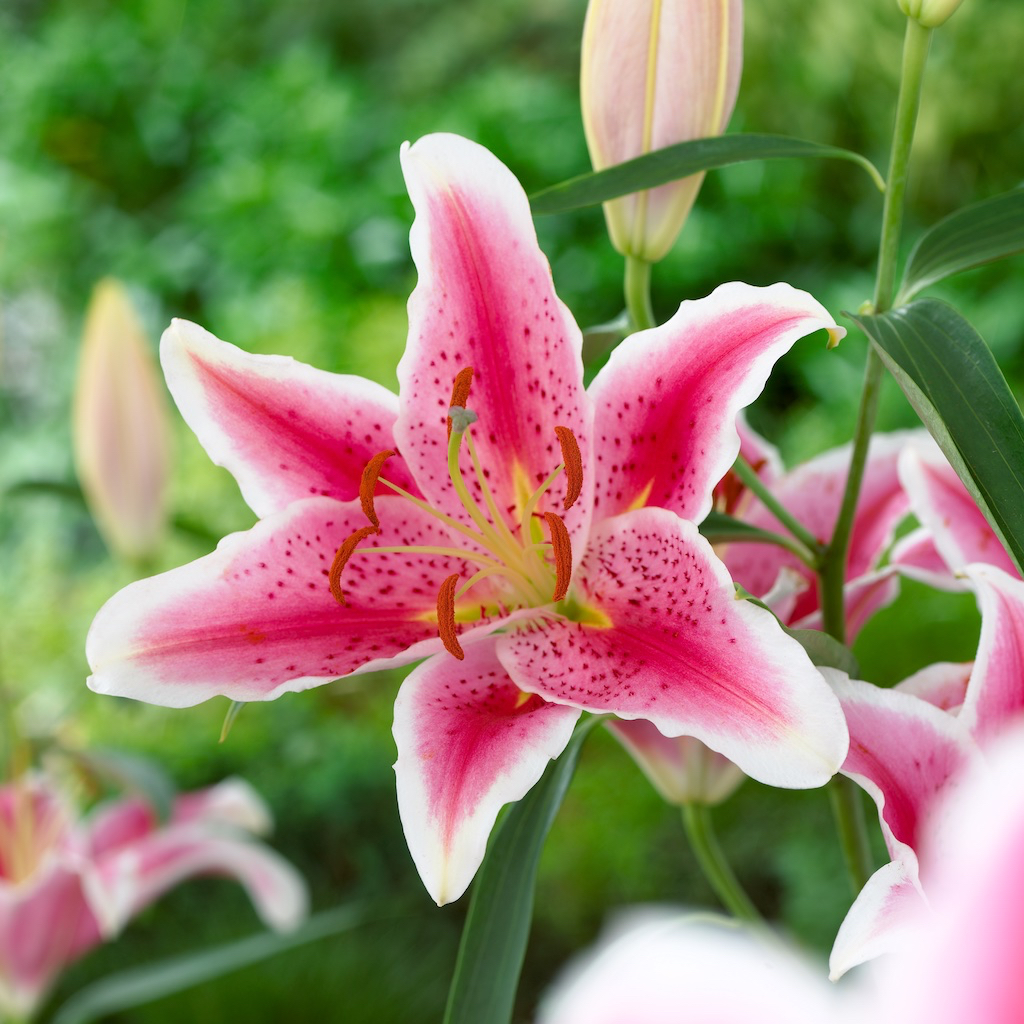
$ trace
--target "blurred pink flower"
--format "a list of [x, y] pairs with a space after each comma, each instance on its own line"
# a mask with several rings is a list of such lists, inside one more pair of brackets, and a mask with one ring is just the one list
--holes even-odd
[[170, 428], [166, 395], [145, 336], [125, 288], [120, 282], [109, 278], [97, 283], [87, 312], [75, 392], [72, 431], [77, 471], [86, 500], [97, 526], [111, 550], [130, 559], [151, 555], [159, 544], [166, 525], [166, 498], [170, 457]]
[[[742, 0], [589, 0], [582, 45], [581, 98], [585, 132], [594, 168], [599, 170], [676, 143], [723, 133], [736, 103], [742, 62]], [[654, 263], [668, 252], [688, 215], [705, 176], [701, 173], [646, 191], [612, 200], [604, 205], [612, 242], [621, 253]]]
[[86, 642], [94, 690], [182, 707], [221, 693], [243, 701], [269, 699], [346, 675], [427, 659], [406, 678], [394, 707], [399, 806], [410, 850], [429, 891], [440, 904], [461, 896], [480, 862], [500, 806], [523, 796], [567, 743], [581, 710], [647, 719], [668, 735], [695, 735], [767, 784], [801, 787], [824, 784], [844, 757], [846, 736], [837, 702], [802, 650], [763, 609], [736, 599], [731, 579], [695, 526], [710, 509], [712, 488], [737, 455], [736, 413], [759, 394], [774, 362], [800, 337], [819, 329], [841, 332], [816, 300], [788, 286], [725, 285], [703, 300], [685, 303], [664, 326], [629, 337], [584, 391], [580, 331], [557, 297], [535, 234], [526, 196], [508, 169], [483, 148], [454, 136], [430, 136], [403, 150], [403, 166], [417, 216], [410, 241], [421, 279], [410, 300], [410, 340], [399, 367], [400, 399], [370, 381], [324, 373], [282, 357], [250, 356], [193, 325], [176, 321], [163, 337], [162, 361], [177, 404], [215, 461], [231, 470], [261, 521], [250, 532], [226, 538], [206, 559], [126, 588], [101, 610]]
[[269, 828], [268, 812], [256, 793], [240, 779], [228, 780], [212, 788], [180, 796], [166, 825], [159, 823], [153, 808], [140, 798], [128, 798], [104, 805], [81, 821], [50, 780], [43, 775], [28, 775], [0, 786], [0, 1013], [29, 1018], [63, 968], [97, 945], [112, 938], [136, 914], [184, 879], [201, 874], [229, 875], [244, 884], [262, 920], [279, 931], [294, 928], [306, 912], [306, 891], [300, 877], [284, 859], [250, 837]]

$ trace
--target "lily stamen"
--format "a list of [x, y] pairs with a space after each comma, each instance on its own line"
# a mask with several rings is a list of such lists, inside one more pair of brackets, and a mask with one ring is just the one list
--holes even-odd
[[464, 660], [465, 654], [458, 640], [455, 622], [455, 591], [459, 581], [459, 575], [455, 573], [446, 578], [441, 585], [437, 598], [437, 614], [439, 635], [446, 649], [459, 660]]

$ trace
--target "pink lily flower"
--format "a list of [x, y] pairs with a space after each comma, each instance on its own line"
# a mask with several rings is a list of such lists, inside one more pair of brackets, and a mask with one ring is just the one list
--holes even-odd
[[94, 690], [183, 707], [220, 693], [241, 701], [264, 700], [350, 674], [423, 661], [404, 681], [394, 709], [399, 807], [412, 856], [438, 904], [458, 898], [475, 873], [500, 806], [523, 796], [566, 745], [581, 710], [649, 720], [667, 735], [693, 734], [768, 784], [802, 787], [825, 783], [845, 755], [846, 735], [836, 699], [800, 649], [764, 610], [735, 599], [732, 581], [694, 525], [710, 510], [712, 489], [737, 455], [736, 413], [758, 395], [773, 364], [798, 338], [814, 330], [841, 331], [817, 301], [782, 284], [761, 290], [734, 283], [682, 308], [665, 326], [627, 339], [585, 393], [579, 330], [556, 296], [522, 189], [508, 170], [483, 148], [455, 136], [429, 136], [401, 153], [416, 215], [410, 242], [420, 278], [409, 304], [410, 341], [399, 367], [400, 399], [368, 381], [318, 371], [286, 358], [251, 356], [190, 324], [175, 322], [161, 341], [164, 370], [178, 406], [214, 460], [232, 471], [260, 522], [193, 564], [128, 587], [101, 609], [87, 641]]
[[1024, 1013], [1024, 985], [1019, 956], [1024, 944], [1024, 889], [1020, 867], [1024, 857], [1024, 731], [1019, 725], [1004, 734], [949, 787], [918, 826], [922, 859], [928, 870], [929, 906], [919, 899], [907, 924], [906, 943], [900, 953], [869, 965], [858, 977], [831, 987], [813, 964], [766, 933], [754, 933], [705, 915], [671, 914], [662, 908], [621, 923], [595, 950], [565, 971], [541, 1005], [537, 1024], [747, 1024], [751, 1021], [797, 1024], [851, 1024], [868, 1020], [881, 1024], [1019, 1024]]
[[917, 851], [921, 822], [927, 819], [936, 801], [955, 785], [958, 777], [990, 742], [1024, 711], [1024, 675], [1017, 638], [1024, 634], [1024, 582], [992, 566], [976, 564], [962, 570], [969, 586], [975, 591], [982, 616], [982, 629], [974, 666], [942, 663], [927, 667], [891, 691], [829, 673], [847, 718], [852, 746], [841, 771], [856, 781], [875, 799], [891, 862], [875, 873], [855, 901], [838, 934], [830, 963], [834, 978], [863, 961], [905, 943], [905, 933], [931, 889], [922, 883]]
[[[853, 639], [867, 620], [897, 597], [898, 579], [895, 568], [877, 566], [893, 540], [895, 528], [908, 512], [908, 501], [897, 471], [900, 453], [914, 434], [899, 432], [873, 436], [851, 538], [845, 591], [848, 641]], [[849, 468], [849, 445], [825, 452], [783, 474], [778, 469], [778, 455], [767, 443], [746, 426], [743, 439], [753, 458], [746, 456], [781, 504], [823, 544], [832, 537]], [[786, 549], [766, 544], [730, 543], [721, 554], [733, 578], [757, 597], [767, 598], [784, 624], [800, 628], [820, 628], [821, 614], [815, 574]], [[784, 534], [786, 530], [754, 496], [741, 486], [731, 494], [731, 505], [722, 508], [752, 525]]]
[[179, 882], [201, 874], [227, 874], [243, 884], [265, 924], [279, 930], [294, 929], [306, 912], [306, 893], [300, 877], [282, 857], [250, 837], [269, 828], [269, 814], [257, 794], [241, 780], [231, 779], [211, 788], [178, 797], [169, 822], [161, 826], [152, 807], [138, 797], [103, 805], [86, 820], [81, 820], [46, 776], [27, 776], [0, 786], [0, 1013], [28, 1019], [64, 967], [118, 933], [129, 920]]

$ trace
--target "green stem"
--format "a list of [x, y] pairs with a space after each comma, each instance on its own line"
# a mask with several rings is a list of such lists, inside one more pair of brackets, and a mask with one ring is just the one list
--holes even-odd
[[624, 290], [627, 310], [634, 331], [646, 330], [656, 326], [650, 295], [650, 287], [652, 263], [628, 254], [625, 258], [625, 271]]
[[[932, 31], [908, 18], [905, 36], [901, 76], [884, 204], [873, 307], [876, 314], [888, 310], [894, 293], [908, 166], [919, 107], [924, 71]], [[884, 366], [873, 348], [869, 347], [847, 481], [832, 540], [822, 558], [819, 573], [821, 605], [825, 630], [841, 642], [845, 642], [844, 582], [852, 528], [867, 460], [869, 444], [876, 419]], [[871, 875], [873, 866], [868, 844], [863, 802], [858, 786], [843, 777], [830, 784], [832, 806], [852, 885], [857, 892]]]
[[748, 489], [754, 493], [761, 502], [775, 517], [806, 549], [805, 555], [799, 555], [803, 561], [812, 566], [817, 563], [817, 553], [821, 550], [821, 545], [817, 538], [787, 510], [771, 492], [750, 465], [742, 456], [738, 456], [732, 467], [734, 472]]
[[725, 907], [738, 919], [757, 925], [763, 925], [763, 918], [740, 884], [727, 861], [716, 839], [712, 825], [709, 808], [701, 803], [688, 803], [683, 806], [683, 820], [690, 845], [707, 880]]
[[852, 891], [854, 895], [859, 893], [874, 871], [874, 863], [866, 830], [862, 790], [849, 778], [837, 775], [833, 778], [828, 787], [829, 796]]

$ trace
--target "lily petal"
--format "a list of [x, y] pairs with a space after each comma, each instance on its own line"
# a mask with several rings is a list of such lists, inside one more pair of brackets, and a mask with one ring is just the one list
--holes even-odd
[[87, 638], [86, 652], [94, 674], [88, 682], [94, 690], [176, 707], [189, 706], [219, 693], [241, 701], [272, 699], [284, 692], [306, 689], [354, 671], [407, 663], [443, 648], [437, 635], [436, 602], [437, 588], [448, 573], [469, 573], [461, 560], [433, 554], [365, 554], [365, 548], [398, 545], [434, 545], [451, 543], [444, 525], [403, 499], [385, 497], [377, 501], [383, 532], [366, 540], [346, 568], [342, 583], [347, 603], [342, 608], [329, 591], [327, 574], [338, 546], [366, 521], [358, 502], [340, 503], [327, 498], [310, 498], [256, 524], [250, 531], [227, 536], [212, 554], [162, 575], [134, 583], [114, 596], [99, 612]]
[[982, 618], [981, 634], [975, 663], [960, 716], [961, 720], [976, 738], [982, 740], [1001, 730], [1024, 710], [1024, 582], [993, 566], [977, 564], [964, 568], [963, 573], [975, 591]]
[[[466, 516], [451, 488], [447, 464], [446, 424], [455, 374], [468, 366], [475, 370], [467, 406], [480, 417], [471, 434], [499, 510], [521, 510], [526, 499], [562, 460], [554, 426], [567, 426], [578, 439], [584, 461], [584, 493], [564, 518], [574, 540], [584, 534], [589, 518], [593, 468], [590, 459], [592, 413], [583, 389], [582, 336], [572, 317], [555, 294], [549, 266], [538, 245], [526, 194], [509, 170], [483, 147], [453, 135], [430, 135], [402, 149], [402, 165], [416, 214], [410, 243], [420, 279], [409, 301], [410, 332], [407, 348], [398, 368], [402, 404], [395, 437], [423, 492], [434, 505], [462, 519]], [[565, 473], [549, 489], [538, 510], [561, 511], [567, 484]], [[464, 444], [461, 463], [467, 483], [480, 504], [484, 503]]]
[[896, 685], [893, 689], [910, 694], [952, 714], [958, 713], [964, 702], [973, 666], [972, 662], [962, 663], [940, 662], [927, 666]]
[[735, 596], [732, 580], [696, 527], [667, 510], [648, 508], [606, 520], [596, 532], [577, 576], [578, 599], [585, 608], [584, 621], [540, 621], [498, 638], [498, 656], [519, 688], [594, 712], [612, 712], [625, 719], [646, 718], [667, 736], [692, 735], [736, 763], [747, 774], [770, 785], [799, 788], [821, 785], [831, 777], [846, 755], [847, 733], [837, 701], [798, 643], [784, 634], [771, 614]]
[[395, 704], [394, 733], [398, 750], [396, 769], [399, 808], [409, 847], [424, 884], [439, 906], [461, 897], [482, 861], [491, 829], [502, 806], [523, 797], [539, 779], [549, 762], [565, 749], [580, 713], [576, 708], [547, 703], [537, 696], [525, 694], [513, 684], [496, 657], [493, 638], [467, 645], [463, 662], [445, 655], [430, 659], [414, 670], [403, 683]]
[[595, 403], [596, 511], [603, 518], [644, 504], [668, 508], [697, 523], [702, 520], [711, 508], [712, 490], [730, 468], [740, 449], [736, 415], [760, 394], [775, 362], [800, 338], [819, 329], [845, 333], [819, 303], [806, 294], [781, 283], [764, 289], [733, 282], [721, 286], [704, 299], [682, 303], [676, 315], [662, 326], [630, 336], [613, 353], [588, 390]]
[[909, 862], [905, 859], [894, 860], [874, 872], [856, 898], [840, 927], [829, 958], [829, 979], [835, 981], [853, 967], [882, 955], [905, 948], [912, 938], [927, 904], [919, 883], [916, 857]]
[[841, 772], [859, 784], [874, 800], [878, 808], [881, 827], [891, 858], [905, 862], [914, 871], [921, 824], [935, 803], [936, 797], [975, 755], [976, 749], [961, 720], [908, 693], [882, 688], [866, 682], [850, 679], [835, 669], [823, 669], [823, 674], [829, 679], [842, 704], [850, 732], [850, 749]]
[[910, 501], [911, 509], [921, 523], [931, 534], [937, 550], [948, 568], [954, 572], [973, 562], [992, 564], [1012, 576], [1019, 576], [1013, 562], [961, 480], [936, 445], [920, 443], [908, 447], [900, 456], [899, 474]]
[[[174, 320], [161, 339], [161, 360], [169, 387], [180, 411], [215, 464], [227, 468], [235, 478], [247, 503], [260, 518], [285, 508], [290, 502], [321, 494], [345, 501], [357, 498], [363, 468], [373, 455], [394, 446], [393, 429], [398, 409], [397, 396], [365, 378], [324, 372], [285, 356], [251, 354], [222, 341], [199, 326], [182, 320]], [[388, 463], [388, 479], [418, 494], [400, 457]], [[390, 493], [380, 485], [379, 493]]]

